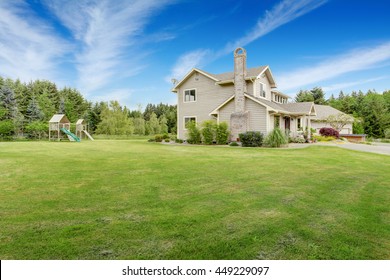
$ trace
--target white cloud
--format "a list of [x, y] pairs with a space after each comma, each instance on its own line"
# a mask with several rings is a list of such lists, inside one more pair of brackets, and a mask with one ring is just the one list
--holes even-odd
[[[130, 75], [137, 74], [143, 68], [140, 64], [140, 58], [143, 57], [142, 48], [139, 44], [145, 27], [154, 13], [174, 1], [171, 0], [157, 0], [111, 1], [107, 0], [71, 1], [64, 5], [64, 1], [50, 0], [45, 1], [51, 9], [81, 44], [80, 50], [76, 57], [77, 68], [79, 75], [78, 86], [87, 94], [93, 92], [102, 88], [119, 76], [123, 77], [124, 72]], [[158, 41], [171, 39], [175, 36], [167, 34], [158, 34], [153, 38]]]
[[57, 36], [53, 29], [44, 22], [35, 18], [35, 15], [29, 10], [29, 6], [22, 1], [4, 2], [0, 2], [0, 45], [1, 49], [0, 54], [0, 74], [6, 76], [13, 78], [18, 78], [23, 81], [27, 81], [40, 78], [53, 79], [56, 75], [56, 66], [62, 62], [63, 56], [70, 51], [70, 45], [65, 41]]
[[[237, 47], [242, 47], [269, 33], [279, 27], [325, 4], [329, 0], [284, 0], [273, 7], [270, 11], [266, 11], [264, 16], [260, 17], [257, 23], [248, 34], [236, 40], [232, 43], [228, 43], [225, 47], [217, 51], [214, 51], [205, 49], [192, 51], [179, 57], [171, 72], [171, 76], [179, 79], [183, 77], [190, 69], [214, 60], [220, 57], [230, 53]], [[170, 82], [170, 79], [166, 78], [166, 80]], [[206, 54], [212, 54], [212, 56]]]
[[223, 49], [217, 52], [217, 56], [224, 55], [232, 52], [235, 48], [244, 46], [267, 34], [281, 26], [294, 20], [299, 17], [300, 17], [325, 4], [329, 0], [285, 0], [274, 6], [271, 10], [265, 12], [265, 15], [259, 19], [257, 23], [248, 34], [238, 39], [232, 43], [228, 43]]
[[390, 42], [387, 42], [374, 47], [361, 49], [356, 49], [340, 55], [334, 56], [313, 66], [309, 66], [302, 68], [280, 75], [278, 81], [278, 86], [280, 90], [287, 90], [298, 89], [301, 87], [328, 80], [346, 73], [380, 67], [382, 63], [390, 61]]
[[131, 89], [125, 88], [118, 88], [120, 89], [115, 89], [108, 91], [103, 94], [96, 94], [93, 96], [91, 96], [92, 101], [98, 102], [102, 101], [106, 102], [114, 100], [119, 102], [120, 104], [124, 105], [131, 104], [130, 99], [131, 101], [132, 94], [135, 92]]
[[178, 59], [176, 63], [172, 69], [171, 74], [165, 78], [166, 81], [170, 83], [172, 78], [180, 79], [192, 69], [200, 66], [204, 63], [205, 59], [210, 53], [210, 50], [200, 49], [198, 50], [192, 51], [183, 55]]
[[388, 76], [380, 76], [382, 77], [377, 77], [369, 79], [362, 80], [351, 82], [340, 83], [334, 84], [327, 86], [322, 87], [322, 88], [324, 91], [325, 92], [338, 91], [343, 90], [359, 85], [361, 85], [369, 83], [386, 79], [390, 79], [389, 78]]

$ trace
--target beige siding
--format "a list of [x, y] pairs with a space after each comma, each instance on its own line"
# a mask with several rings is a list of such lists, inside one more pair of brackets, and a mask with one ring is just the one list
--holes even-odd
[[[177, 137], [181, 139], [186, 139], [186, 131], [184, 128], [184, 116], [193, 116], [197, 118], [197, 122], [201, 123], [205, 120], [213, 119], [209, 114], [213, 110], [231, 96], [234, 94], [234, 88], [233, 84], [224, 86], [216, 85], [215, 81], [196, 72], [191, 75], [180, 87], [177, 94], [178, 98], [178, 122]], [[194, 102], [184, 103], [184, 91], [187, 89], [196, 89], [196, 101]]]
[[248, 83], [248, 89], [251, 88], [253, 92], [252, 94], [257, 93], [258, 91], [257, 86], [258, 88], [258, 82], [260, 82], [264, 84], [265, 86], [266, 95], [265, 99], [272, 101], [271, 88], [270, 83], [267, 76], [263, 77], [260, 75], [253, 84], [254, 85], [249, 86], [250, 83], [251, 85], [251, 82]]
[[[263, 133], [263, 134], [267, 134], [267, 111], [265, 107], [247, 98], [245, 102], [246, 110], [250, 112], [249, 123], [249, 131], [259, 131]], [[234, 110], [234, 99], [233, 99], [219, 110], [219, 122], [227, 122], [230, 126], [230, 117]]]
[[254, 95], [254, 83], [251, 82], [253, 81], [246, 81], [247, 85], [247, 93], [253, 95]]
[[249, 130], [252, 131], [259, 131], [263, 133], [263, 134], [267, 134], [267, 116], [266, 118], [267, 111], [266, 107], [263, 106], [247, 98], [246, 101], [246, 110], [250, 112], [250, 126]]
[[233, 98], [230, 102], [229, 102], [219, 110], [219, 122], [226, 122], [230, 127], [230, 117], [233, 112], [234, 112], [235, 108], [235, 102]]

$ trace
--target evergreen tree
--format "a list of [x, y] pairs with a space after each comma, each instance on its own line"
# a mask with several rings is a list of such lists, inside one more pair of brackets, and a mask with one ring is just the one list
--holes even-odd
[[295, 102], [313, 102], [314, 100], [313, 94], [309, 91], [306, 91], [300, 90], [298, 94], [297, 94], [295, 98]]
[[325, 99], [325, 94], [322, 89], [321, 87], [315, 87], [310, 91], [313, 97], [313, 102], [316, 104], [322, 105], [326, 105], [327, 103]]
[[35, 96], [33, 96], [27, 108], [26, 113], [26, 118], [30, 121], [28, 122], [38, 121], [42, 120], [44, 116], [43, 115], [42, 111], [40, 110], [39, 105], [35, 98]]
[[64, 97], [61, 97], [60, 99], [58, 113], [60, 114], [64, 114], [65, 112], [65, 101]]
[[12, 90], [7, 86], [2, 86], [0, 89], [0, 107], [2, 107], [2, 118], [5, 119], [13, 120], [17, 117], [18, 113], [18, 110], [15, 96], [13, 90]]

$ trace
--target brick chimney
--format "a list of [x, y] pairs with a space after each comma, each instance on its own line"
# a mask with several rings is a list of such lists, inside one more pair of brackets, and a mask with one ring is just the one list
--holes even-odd
[[241, 48], [237, 48], [234, 52], [234, 82], [235, 104], [235, 111], [231, 115], [230, 121], [231, 137], [231, 141], [235, 141], [239, 138], [239, 134], [248, 131], [249, 127], [249, 112], [245, 110], [245, 97], [244, 95], [247, 91], [247, 87], [245, 79], [246, 75], [246, 53], [245, 49]]

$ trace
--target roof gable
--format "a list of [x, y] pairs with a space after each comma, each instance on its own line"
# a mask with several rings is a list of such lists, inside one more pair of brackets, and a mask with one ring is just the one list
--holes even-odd
[[[314, 106], [317, 113], [316, 117], [312, 119], [319, 120], [323, 120], [327, 119], [330, 115], [336, 115], [343, 114], [348, 115], [328, 105], [319, 105], [315, 104]], [[351, 115], [351, 122], [353, 121], [353, 117]]]
[[177, 83], [172, 90], [172, 92], [177, 92], [177, 91], [181, 84], [182, 84], [190, 77], [195, 73], [199, 73], [217, 82], [219, 80], [213, 76], [213, 75], [199, 69], [195, 68], [192, 68], [184, 77], [184, 78]]
[[[225, 84], [234, 83], [234, 72], [228, 72], [217, 74], [212, 74], [202, 70], [196, 68], [192, 68], [177, 84], [175, 84], [173, 89], [172, 87], [172, 92], [177, 92], [178, 88], [190, 77], [196, 72], [201, 74], [216, 82], [216, 84]], [[269, 66], [259, 66], [261, 67], [248, 68], [245, 80], [250, 81], [257, 78], [261, 75], [266, 75], [270, 83], [271, 87], [275, 88], [276, 84]]]

